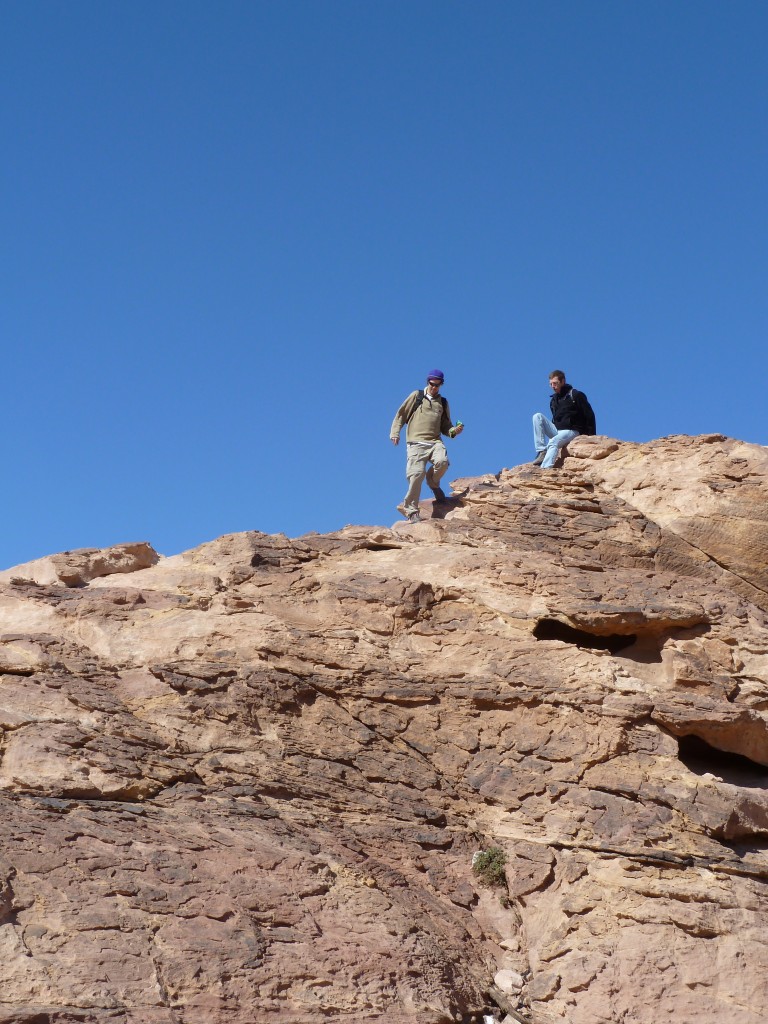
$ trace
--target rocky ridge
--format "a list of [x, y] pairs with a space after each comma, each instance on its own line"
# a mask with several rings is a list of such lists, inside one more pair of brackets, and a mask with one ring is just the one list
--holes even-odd
[[[163, 1024], [501, 1021], [540, 1024], [656, 1024], [660, 1021], [763, 1024], [768, 1008], [768, 451], [710, 434], [631, 445], [606, 438], [577, 438], [560, 470], [548, 473], [526, 466], [453, 483], [454, 497], [444, 506], [423, 505], [425, 522], [290, 538], [252, 533], [227, 536], [172, 558], [158, 558], [147, 544], [64, 554], [0, 573], [0, 804], [6, 824], [0, 849], [0, 1024]], [[471, 868], [475, 853], [491, 849], [507, 857], [500, 886], [486, 887]]]

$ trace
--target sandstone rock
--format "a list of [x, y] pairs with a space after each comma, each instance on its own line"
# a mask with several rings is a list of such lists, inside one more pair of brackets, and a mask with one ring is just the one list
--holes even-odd
[[[763, 1024], [768, 1006], [768, 755], [767, 452], [711, 434], [632, 445], [607, 438], [577, 438], [554, 474], [523, 467], [454, 483], [454, 500], [415, 527], [357, 527], [294, 539], [251, 532], [226, 537], [162, 560], [146, 544], [56, 556], [0, 573], [0, 807], [7, 825], [0, 848], [0, 1024], [316, 1024], [321, 1021], [476, 1022], [489, 1017], [540, 1024], [656, 1024], [661, 1020]], [[493, 846], [506, 853], [506, 886], [484, 889], [472, 872], [472, 852]]]
[[40, 559], [0, 572], [0, 582], [27, 581], [43, 585], [61, 582], [70, 587], [81, 586], [95, 578], [121, 573], [129, 573], [144, 569], [157, 563], [159, 556], [147, 542], [121, 544], [102, 549], [89, 548], [70, 551]]

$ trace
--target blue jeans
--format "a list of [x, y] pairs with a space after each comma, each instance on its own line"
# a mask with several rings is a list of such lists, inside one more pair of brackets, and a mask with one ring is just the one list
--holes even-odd
[[560, 449], [565, 446], [580, 433], [574, 430], [558, 430], [554, 424], [541, 413], [534, 413], [533, 418], [534, 445], [537, 453], [546, 450], [546, 455], [541, 465], [541, 469], [552, 468], [558, 456]]

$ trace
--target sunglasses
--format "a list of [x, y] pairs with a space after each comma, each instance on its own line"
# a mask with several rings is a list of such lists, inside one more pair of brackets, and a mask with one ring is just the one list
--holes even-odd
[[442, 380], [432, 379], [428, 379], [428, 383], [433, 386], [439, 386], [443, 384], [445, 382]]

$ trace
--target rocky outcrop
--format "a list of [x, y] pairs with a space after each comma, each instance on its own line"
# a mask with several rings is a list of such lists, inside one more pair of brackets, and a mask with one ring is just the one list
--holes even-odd
[[61, 583], [69, 587], [82, 586], [94, 579], [108, 575], [128, 573], [149, 567], [157, 563], [159, 557], [152, 547], [145, 542], [122, 544], [103, 549], [90, 548], [68, 551], [32, 561], [0, 573], [0, 582], [34, 582], [40, 584]]
[[[633, 445], [604, 438], [577, 438], [560, 471], [524, 467], [457, 482], [446, 506], [424, 505], [425, 522], [289, 538], [252, 533], [228, 536], [178, 556], [129, 565], [112, 551], [48, 560], [52, 576], [19, 567], [0, 576], [0, 804], [6, 824], [0, 849], [0, 1024], [164, 1024], [497, 1021], [649, 1024], [664, 1020], [762, 1024], [768, 1011], [768, 576], [768, 455], [764, 449], [714, 435]], [[497, 856], [497, 886], [485, 884], [471, 866], [479, 850]]]

